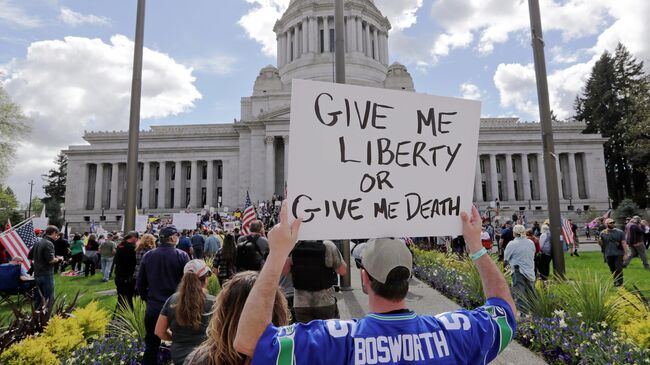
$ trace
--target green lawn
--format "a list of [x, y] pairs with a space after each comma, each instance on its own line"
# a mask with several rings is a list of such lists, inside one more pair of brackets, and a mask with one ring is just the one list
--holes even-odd
[[[66, 277], [55, 275], [55, 291], [57, 296], [65, 295], [68, 303], [79, 291], [80, 295], [77, 305], [82, 307], [94, 300], [98, 302], [100, 308], [103, 308], [111, 312], [115, 309], [117, 298], [116, 294], [110, 295], [100, 295], [96, 292], [115, 289], [115, 285], [113, 279], [103, 284], [101, 273], [98, 271], [96, 275], [87, 277], [82, 276], [76, 277]], [[0, 305], [0, 318], [2, 318], [3, 326], [10, 311], [7, 305]]]
[[[565, 265], [567, 277], [572, 278], [577, 274], [589, 271], [606, 275], [610, 275], [609, 268], [607, 264], [603, 261], [603, 255], [599, 252], [582, 252], [579, 257], [571, 256], [567, 253], [565, 256]], [[638, 257], [633, 259], [628, 267], [624, 269], [623, 274], [625, 288], [632, 290], [632, 284], [635, 284], [646, 296], [650, 296], [650, 271], [644, 269], [641, 261]]]

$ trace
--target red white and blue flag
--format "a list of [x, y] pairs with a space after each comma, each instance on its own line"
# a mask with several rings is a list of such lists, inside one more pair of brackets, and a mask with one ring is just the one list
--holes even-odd
[[244, 206], [244, 210], [242, 220], [241, 235], [245, 235], [249, 234], [249, 229], [250, 225], [253, 221], [257, 219], [256, 212], [254, 206], [252, 205], [248, 191], [247, 190], [246, 200]]
[[22, 266], [28, 271], [29, 267], [28, 253], [36, 240], [33, 224], [30, 218], [27, 222], [0, 234], [0, 242], [4, 247], [11, 257], [21, 257], [23, 260]]
[[575, 243], [574, 236], [571, 223], [566, 219], [562, 218], [562, 235], [564, 236], [564, 240], [566, 244], [573, 244]]

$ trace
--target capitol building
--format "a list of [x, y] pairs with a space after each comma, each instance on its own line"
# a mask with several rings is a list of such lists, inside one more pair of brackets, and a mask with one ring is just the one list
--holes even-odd
[[[287, 10], [274, 26], [277, 39], [277, 66], [270, 65], [261, 69], [253, 86], [252, 95], [241, 97], [241, 118], [229, 124], [154, 126], [140, 133], [137, 206], [147, 214], [161, 216], [187, 209], [198, 212], [205, 207], [231, 210], [242, 206], [248, 191], [253, 202], [270, 199], [274, 194], [281, 195], [287, 183], [291, 86], [292, 79], [333, 81], [334, 47], [334, 2], [330, 0], [292, 0]], [[474, 196], [477, 205], [482, 209], [498, 198], [502, 209], [536, 211], [542, 215], [547, 208], [540, 123], [523, 123], [516, 118], [481, 118]], [[64, 153], [68, 156], [67, 188], [65, 203], [67, 220], [73, 229], [88, 229], [89, 222], [102, 223], [107, 230], [120, 228], [126, 202], [126, 168], [128, 131], [87, 131], [83, 137], [87, 144], [70, 146]], [[346, 81], [350, 84], [414, 92], [416, 85], [405, 66], [391, 60], [388, 45], [391, 25], [371, 0], [345, 0], [345, 45]], [[608, 205], [603, 146], [605, 139], [598, 134], [582, 134], [584, 123], [569, 122], [554, 124], [555, 154], [562, 210], [606, 210]]]

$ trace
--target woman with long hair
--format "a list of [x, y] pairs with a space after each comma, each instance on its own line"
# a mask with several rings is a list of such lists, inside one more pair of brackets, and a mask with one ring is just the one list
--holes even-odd
[[217, 275], [220, 285], [223, 286], [225, 282], [231, 278], [236, 272], [236, 249], [235, 238], [233, 234], [227, 233], [224, 238], [222, 247], [217, 252], [215, 256], [214, 265], [217, 269]]
[[86, 245], [86, 249], [84, 257], [84, 273], [86, 277], [90, 275], [94, 276], [96, 272], [96, 268], [98, 259], [98, 255], [99, 245], [94, 234], [88, 236], [88, 241]]
[[182, 365], [186, 357], [190, 353], [206, 339], [206, 329], [210, 320], [211, 313], [215, 298], [207, 293], [208, 280], [211, 274], [210, 270], [204, 261], [196, 259], [188, 262], [185, 266], [183, 276], [176, 292], [165, 303], [158, 318], [155, 329], [155, 333], [161, 340], [172, 341], [171, 351], [172, 359], [175, 365]]
[[138, 272], [143, 255], [156, 247], [156, 238], [151, 234], [144, 234], [140, 239], [135, 249], [136, 265], [135, 264], [134, 278], [137, 277]]
[[[234, 275], [223, 287], [217, 297], [212, 316], [207, 331], [207, 339], [193, 352], [186, 358], [185, 365], [247, 365], [251, 360], [236, 351], [233, 346], [239, 320], [245, 303], [259, 273], [254, 271], [246, 271]], [[287, 303], [282, 291], [278, 288], [275, 298], [272, 321], [275, 326], [284, 326], [288, 324], [289, 318]]]

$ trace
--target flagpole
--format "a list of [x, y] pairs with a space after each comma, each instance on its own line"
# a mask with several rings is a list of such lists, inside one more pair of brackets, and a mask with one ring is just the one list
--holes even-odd
[[131, 231], [135, 229], [135, 219], [137, 180], [140, 118], [140, 112], [142, 81], [143, 45], [144, 30], [145, 8], [145, 0], [138, 0], [134, 54], [130, 113], [128, 146], [127, 169], [127, 195], [124, 219], [124, 231]]
[[32, 216], [28, 218], [15, 225], [12, 226], [9, 230], [2, 232], [0, 232], [0, 235], [2, 235], [8, 232], [14, 231], [16, 229], [27, 223], [27, 222], [31, 220], [36, 216]]
[[[336, 75], [336, 83], [345, 84], [346, 82], [345, 67], [345, 43], [344, 20], [344, 7], [343, 0], [335, 0], [335, 12], [334, 16], [335, 26], [335, 53]], [[350, 244], [350, 240], [342, 240], [342, 252], [343, 258], [348, 268], [345, 275], [341, 276], [341, 290], [352, 290], [351, 285]]]

